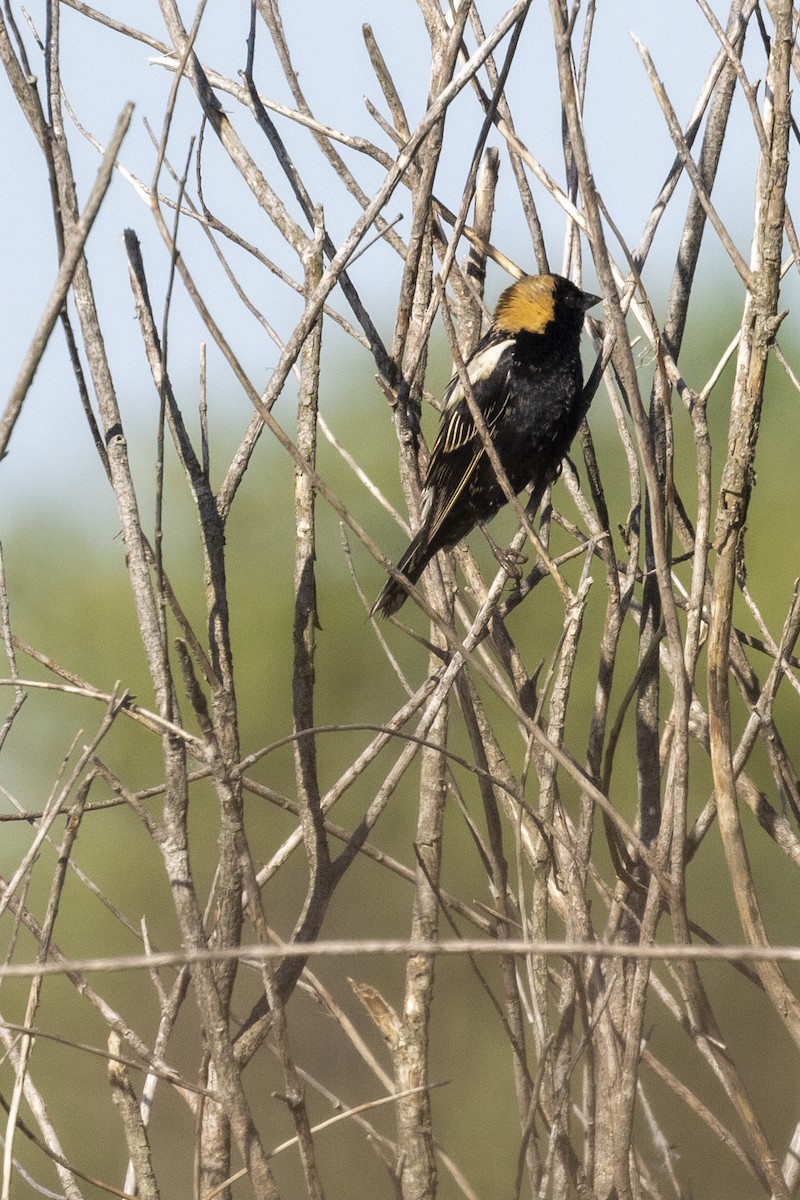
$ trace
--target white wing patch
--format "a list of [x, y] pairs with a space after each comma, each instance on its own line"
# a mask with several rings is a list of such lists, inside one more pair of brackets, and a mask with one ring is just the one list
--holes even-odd
[[[476, 355], [466, 366], [468, 379], [473, 387], [478, 383], [488, 378], [496, 368], [504, 352], [513, 345], [514, 339], [508, 338], [491, 345]], [[445, 396], [445, 413], [465, 400], [465, 392], [457, 374], [449, 383]]]

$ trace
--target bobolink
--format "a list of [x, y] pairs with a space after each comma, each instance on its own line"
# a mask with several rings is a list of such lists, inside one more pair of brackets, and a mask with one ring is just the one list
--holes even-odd
[[[580, 351], [580, 336], [585, 312], [601, 299], [582, 291], [565, 278], [555, 275], [526, 276], [501, 293], [490, 328], [465, 365], [475, 403], [484, 419], [501, 464], [515, 493], [530, 484], [543, 490], [555, 477], [586, 412]], [[454, 377], [446, 389], [440, 429], [429, 460], [422, 496], [421, 527], [396, 567], [413, 585], [434, 554], [455, 545], [477, 524], [489, 520], [507, 501], [474, 422], [458, 375]], [[399, 580], [389, 578], [371, 611], [387, 618], [399, 610], [408, 595]]]

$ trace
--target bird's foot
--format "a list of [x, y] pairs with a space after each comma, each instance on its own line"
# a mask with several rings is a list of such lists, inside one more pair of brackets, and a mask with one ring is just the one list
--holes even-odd
[[519, 582], [522, 577], [521, 565], [527, 561], [527, 555], [522, 551], [516, 551], [512, 548], [499, 546], [484, 527], [484, 532], [489, 542], [493, 554], [497, 561], [506, 571], [510, 579]]
[[510, 548], [502, 549], [497, 547], [495, 554], [498, 562], [506, 571], [510, 579], [518, 583], [522, 580], [523, 574], [521, 567], [527, 560], [527, 555], [521, 551], [515, 551]]

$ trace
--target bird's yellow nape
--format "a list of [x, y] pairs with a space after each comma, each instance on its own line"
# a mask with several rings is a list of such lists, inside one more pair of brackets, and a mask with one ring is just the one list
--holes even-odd
[[493, 322], [496, 327], [515, 334], [524, 331], [535, 333], [543, 333], [548, 325], [555, 319], [555, 280], [551, 275], [529, 276], [520, 280], [502, 293], [498, 301]]

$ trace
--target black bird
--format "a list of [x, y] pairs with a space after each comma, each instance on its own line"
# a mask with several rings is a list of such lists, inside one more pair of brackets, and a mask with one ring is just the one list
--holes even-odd
[[[580, 341], [584, 313], [601, 300], [558, 275], [525, 276], [501, 293], [490, 328], [465, 365], [475, 403], [484, 419], [500, 462], [515, 494], [530, 484], [541, 491], [555, 478], [589, 405], [584, 399]], [[440, 429], [429, 460], [422, 496], [421, 527], [396, 567], [413, 585], [434, 554], [455, 545], [477, 524], [489, 520], [507, 501], [471, 415], [461, 380], [455, 375], [446, 389]], [[389, 577], [371, 612], [387, 618], [399, 610], [408, 595], [399, 581]]]

